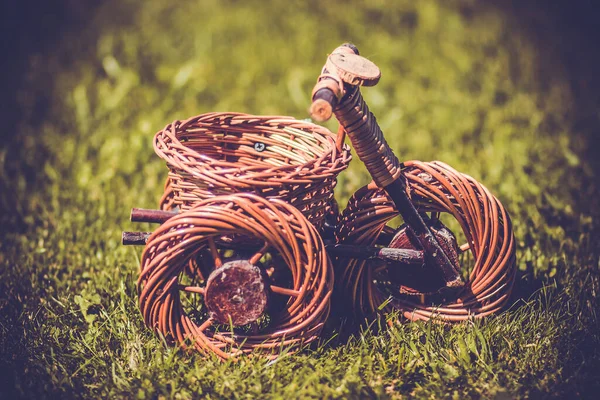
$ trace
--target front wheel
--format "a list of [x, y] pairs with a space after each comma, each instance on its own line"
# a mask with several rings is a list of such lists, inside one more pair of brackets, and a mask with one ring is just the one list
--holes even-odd
[[[437, 279], [434, 272], [425, 266], [410, 266], [371, 260], [340, 258], [336, 260], [336, 278], [341, 289], [341, 296], [351, 299], [355, 315], [364, 316], [380, 311], [387, 312], [398, 309], [408, 320], [426, 320], [434, 317], [445, 322], [458, 322], [474, 317], [482, 317], [498, 311], [503, 308], [509, 299], [516, 273], [515, 240], [509, 215], [503, 206], [485, 187], [470, 176], [458, 172], [448, 165], [437, 161], [432, 162], [410, 161], [404, 163], [404, 174], [407, 180], [409, 193], [414, 204], [428, 221], [439, 240], [438, 232], [433, 228], [438, 224], [442, 230], [448, 231], [438, 220], [440, 213], [451, 214], [461, 227], [466, 243], [461, 246], [451, 246], [453, 234], [443, 236], [449, 237], [447, 249], [453, 247], [457, 253], [456, 260], [464, 264], [466, 257], [460, 254], [469, 251], [474, 261], [465, 286], [456, 294], [440, 296], [424, 294], [421, 288], [430, 286]], [[398, 215], [393, 203], [384, 190], [363, 187], [353, 195], [343, 213], [336, 235], [337, 243], [359, 246], [394, 246], [408, 241], [397, 241], [403, 232], [387, 225]]]

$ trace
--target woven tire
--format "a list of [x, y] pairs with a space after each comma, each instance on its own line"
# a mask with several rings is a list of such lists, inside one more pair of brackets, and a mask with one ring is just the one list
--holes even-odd
[[337, 175], [346, 168], [351, 159], [349, 147], [344, 145], [342, 152], [335, 148], [335, 134], [320, 126], [288, 117], [268, 116], [258, 116], [236, 113], [208, 113], [182, 121], [175, 121], [156, 134], [154, 140], [155, 151], [168, 164], [172, 207], [178, 207], [183, 211], [191, 209], [198, 202], [219, 195], [247, 192], [255, 193], [262, 197], [284, 200], [299, 209], [315, 226], [320, 227], [331, 203]]
[[[268, 200], [249, 193], [216, 197], [199, 203], [192, 209], [181, 213], [171, 218], [152, 233], [143, 252], [138, 287], [140, 308], [146, 325], [162, 333], [167, 339], [206, 354], [214, 354], [223, 359], [255, 351], [274, 357], [284, 347], [297, 346], [317, 339], [329, 314], [330, 298], [333, 288], [333, 270], [320, 236], [315, 227], [294, 207], [280, 200]], [[265, 267], [265, 274], [270, 276], [268, 284], [273, 296], [280, 296], [273, 304], [279, 308], [270, 311], [268, 324], [255, 331], [233, 331], [227, 326], [221, 326], [207, 313], [192, 316], [182, 303], [182, 290], [181, 279], [187, 279], [185, 270], [189, 267], [189, 261], [203, 252], [212, 258], [210, 268], [218, 268], [226, 259], [226, 251], [216, 248], [224, 239], [235, 235], [249, 236], [260, 242], [259, 256], [251, 263]], [[206, 278], [210, 272], [206, 270], [208, 256], [204, 256], [204, 274], [196, 274], [200, 281], [190, 293], [203, 301]], [[255, 261], [262, 258], [263, 245], [268, 247], [270, 273], [266, 271], [267, 266]], [[287, 276], [285, 281], [277, 281], [273, 276]]]
[[[387, 302], [382, 311], [400, 310], [405, 317], [411, 320], [426, 320], [434, 317], [445, 322], [458, 322], [474, 317], [482, 317], [501, 310], [509, 299], [516, 273], [515, 258], [515, 242], [510, 217], [500, 202], [481, 184], [469, 176], [460, 173], [441, 162], [408, 161], [404, 170], [412, 200], [419, 211], [450, 213], [459, 223], [465, 236], [475, 263], [465, 287], [456, 297], [441, 304], [428, 304], [422, 301], [419, 296], [394, 296], [388, 303], [389, 294], [382, 292], [373, 280], [373, 266], [367, 261], [341, 258], [336, 261], [336, 279], [345, 298], [351, 299], [356, 316], [364, 316], [377, 312], [383, 303]], [[364, 187], [352, 195], [336, 234], [338, 243], [368, 246], [376, 245], [382, 232], [389, 229], [385, 225], [398, 215], [393, 203], [383, 190]]]

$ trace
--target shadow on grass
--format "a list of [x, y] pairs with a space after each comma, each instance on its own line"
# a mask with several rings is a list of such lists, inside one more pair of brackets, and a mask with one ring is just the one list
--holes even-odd
[[[35, 207], [20, 195], [27, 191], [19, 189], [26, 186], [43, 192], [48, 185], [43, 172], [45, 164], [50, 156], [48, 151], [34, 135], [21, 131], [21, 121], [26, 120], [33, 127], [39, 127], [48, 115], [53, 88], [53, 76], [47, 75], [40, 85], [35, 87], [35, 96], [24, 108], [20, 90], [28, 84], [28, 74], [32, 55], [52, 52], [66, 31], [82, 31], [93, 16], [94, 9], [100, 4], [100, 0], [59, 0], [55, 1], [24, 0], [2, 2], [0, 16], [0, 29], [3, 39], [0, 44], [3, 59], [0, 65], [0, 85], [3, 89], [0, 98], [0, 117], [2, 124], [0, 131], [0, 155], [3, 159], [0, 165], [0, 254], [14, 245], [6, 238], [9, 234], [26, 232], [35, 227], [37, 220], [30, 215], [35, 213]], [[29, 279], [25, 278], [11, 284], [12, 293], [3, 293], [0, 303], [0, 398], [19, 398], [23, 392], [36, 393], [41, 398], [66, 397], [51, 381], [45, 368], [40, 366], [37, 360], [41, 355], [32, 354], [25, 338], [21, 336], [23, 325], [23, 301], [31, 296]], [[16, 387], [16, 382], [27, 382], [29, 387]], [[9, 304], [4, 304], [4, 297], [13, 297]], [[12, 268], [15, 266], [0, 264], [2, 268]], [[6, 261], [0, 256], [0, 263]]]
[[[48, 151], [34, 133], [23, 133], [21, 121], [25, 121], [33, 128], [39, 128], [48, 115], [52, 96], [54, 81], [51, 71], [45, 70], [43, 79], [37, 79], [34, 88], [29, 79], [28, 73], [30, 69], [33, 55], [50, 53], [55, 50], [66, 32], [82, 32], [93, 16], [95, 8], [101, 4], [100, 0], [60, 0], [54, 1], [25, 0], [3, 2], [0, 17], [0, 31], [4, 39], [0, 45], [0, 50], [4, 56], [0, 68], [0, 85], [3, 89], [0, 98], [0, 117], [2, 121], [0, 132], [0, 151], [3, 157], [0, 178], [0, 237], [9, 232], [24, 232], [31, 223], [31, 219], [25, 218], [35, 212], [25, 198], [18, 197], [26, 191], [20, 189], [26, 186], [42, 192], [47, 184], [43, 168], [50, 155]], [[21, 89], [28, 86], [29, 98], [24, 98]]]
[[508, 14], [518, 30], [536, 45], [540, 55], [536, 69], [541, 77], [550, 76], [556, 71], [563, 68], [571, 90], [574, 96], [575, 110], [569, 117], [572, 130], [584, 139], [574, 141], [572, 150], [584, 160], [591, 171], [582, 166], [579, 178], [583, 179], [580, 196], [573, 196], [576, 203], [576, 209], [598, 215], [599, 197], [598, 178], [600, 170], [600, 158], [597, 153], [600, 148], [600, 115], [598, 111], [600, 104], [600, 76], [597, 72], [600, 65], [600, 48], [597, 44], [597, 39], [600, 35], [600, 7], [596, 2], [581, 0], [576, 1], [560, 0], [541, 3], [533, 0], [492, 1], [493, 6]]

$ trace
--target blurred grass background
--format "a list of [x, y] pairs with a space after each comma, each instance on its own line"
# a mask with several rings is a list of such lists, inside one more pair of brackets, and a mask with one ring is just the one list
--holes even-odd
[[[190, 397], [193, 393], [218, 397], [386, 397], [591, 397], [599, 387], [599, 254], [598, 185], [599, 115], [598, 50], [593, 42], [597, 14], [592, 3], [448, 0], [347, 2], [107, 0], [37, 2], [3, 3], [3, 85], [0, 157], [0, 397]], [[383, 329], [363, 329], [348, 340], [339, 338], [334, 322], [323, 345], [277, 361], [243, 360], [235, 364], [183, 354], [166, 346], [144, 327], [136, 305], [135, 282], [140, 249], [124, 248], [119, 244], [121, 230], [152, 229], [127, 222], [130, 207], [155, 207], [166, 175], [164, 163], [153, 154], [152, 134], [171, 121], [210, 111], [233, 111], [306, 117], [310, 92], [328, 51], [349, 40], [383, 69], [381, 84], [363, 93], [400, 159], [441, 160], [483, 182], [511, 212], [518, 241], [519, 276], [513, 307], [495, 318], [451, 328], [419, 323]], [[370, 178], [357, 159], [341, 177], [335, 194], [342, 203]]]

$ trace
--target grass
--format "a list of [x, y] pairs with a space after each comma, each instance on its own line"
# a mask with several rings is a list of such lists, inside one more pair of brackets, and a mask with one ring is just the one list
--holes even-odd
[[[25, 59], [15, 94], [14, 129], [5, 128], [0, 155], [0, 369], [0, 398], [31, 397], [247, 398], [271, 396], [275, 398], [402, 397], [436, 398], [591, 397], [599, 388], [599, 240], [597, 134], [599, 126], [596, 72], [585, 58], [586, 42], [574, 33], [549, 29], [558, 19], [534, 7], [484, 5], [473, 1], [379, 1], [341, 6], [332, 2], [250, 2], [109, 0], [100, 5], [79, 5], [79, 22]], [[517, 239], [519, 275], [514, 299], [507, 311], [485, 320], [449, 327], [431, 323], [391, 324], [375, 321], [354, 332], [334, 318], [320, 345], [271, 361], [247, 358], [234, 363], [185, 354], [145, 329], [137, 307], [135, 285], [140, 250], [120, 246], [120, 231], [152, 228], [128, 223], [129, 208], [156, 206], [166, 174], [165, 164], [152, 153], [152, 134], [174, 119], [220, 110], [305, 117], [312, 85], [328, 51], [349, 40], [383, 69], [381, 84], [363, 92], [391, 144], [401, 159], [442, 160], [483, 182], [511, 211]], [[335, 193], [341, 203], [370, 178], [357, 160], [341, 176]]]

